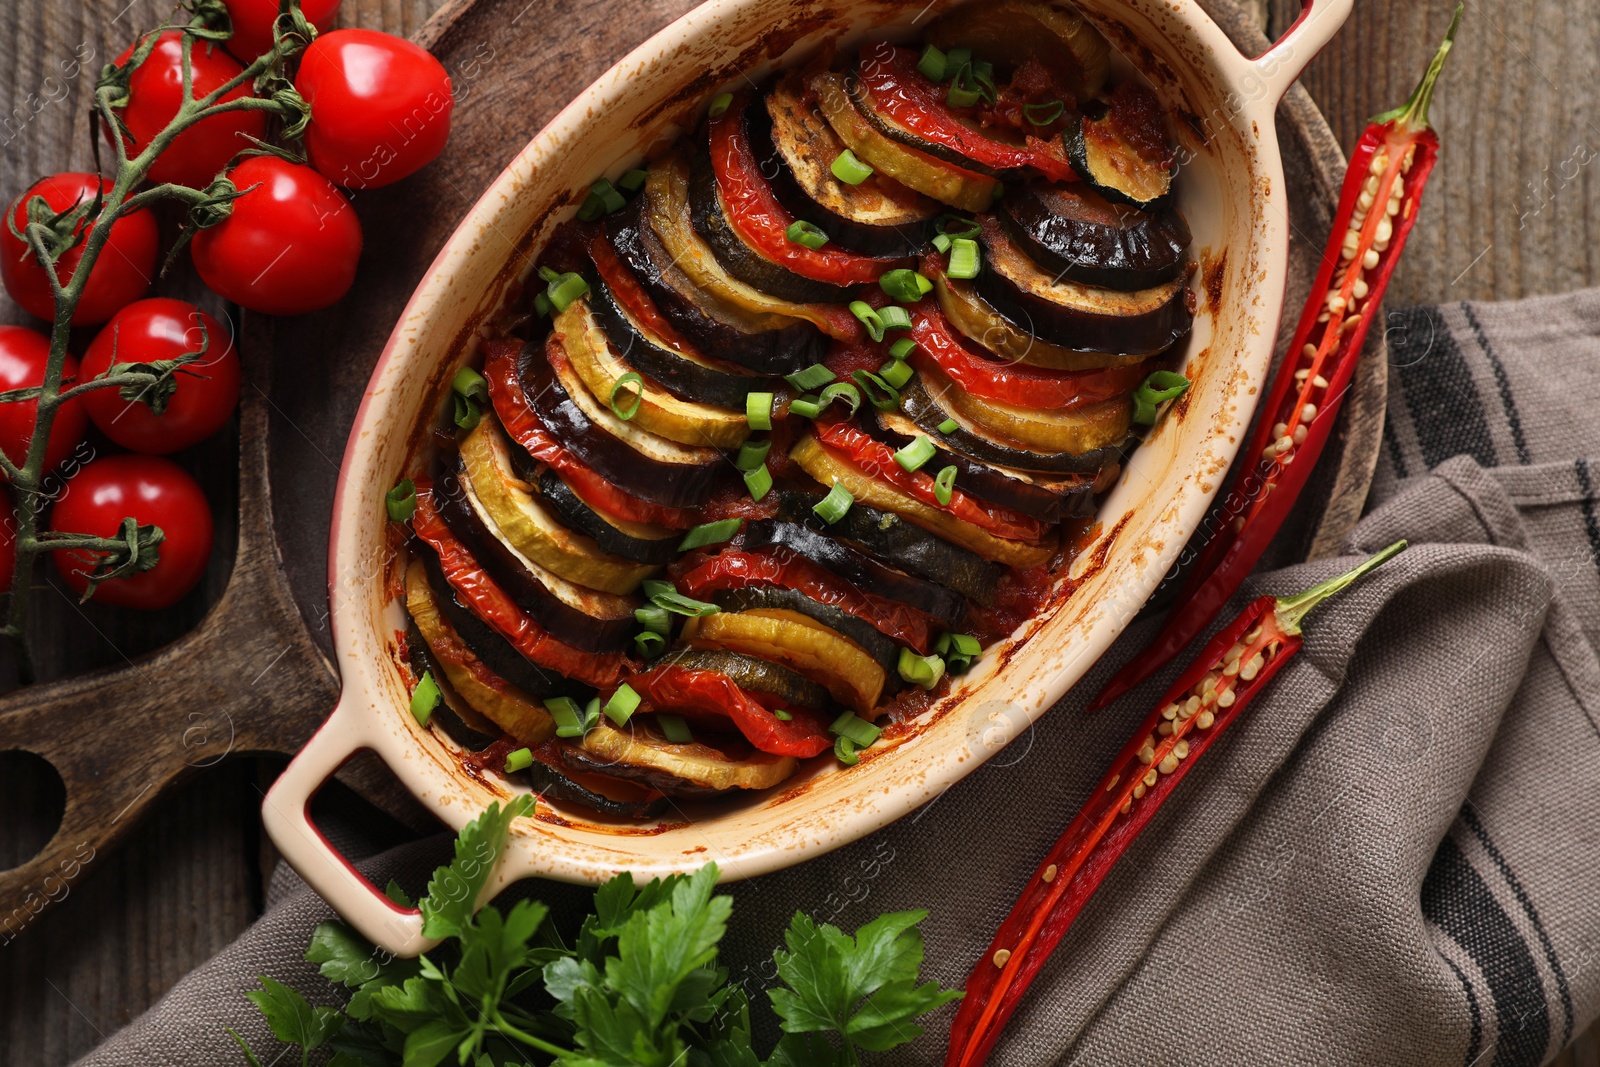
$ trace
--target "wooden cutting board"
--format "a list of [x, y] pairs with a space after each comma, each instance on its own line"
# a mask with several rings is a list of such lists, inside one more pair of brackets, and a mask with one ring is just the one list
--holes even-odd
[[[245, 315], [242, 340], [245, 380], [239, 420], [238, 541], [233, 569], [220, 597], [198, 626], [176, 643], [118, 668], [19, 690], [0, 699], [0, 748], [31, 751], [53, 764], [65, 786], [66, 802], [61, 824], [36, 857], [0, 874], [0, 915], [37, 913], [59, 897], [50, 887], [75, 876], [84, 854], [100, 856], [115, 846], [159, 797], [203, 768], [235, 755], [295, 752], [332, 708], [338, 689], [326, 616], [326, 548], [335, 484], [346, 437], [374, 363], [410, 294], [456, 223], [499, 170], [574, 94], [637, 44], [694, 5], [680, 0], [648, 0], [618, 19], [615, 7], [571, 0], [533, 5], [526, 0], [449, 0], [416, 36], [446, 64], [457, 94], [450, 145], [442, 159], [399, 185], [352, 196], [367, 235], [358, 286], [339, 306], [316, 315], [287, 319]], [[1359, 515], [1377, 458], [1386, 390], [1386, 355], [1381, 334], [1371, 338], [1332, 448], [1275, 552], [1280, 562], [1331, 553]], [[1325, 121], [1305, 93], [1296, 87], [1277, 112], [1293, 229], [1283, 342], [1313, 277], [1345, 161]], [[385, 776], [357, 763], [342, 772], [347, 782], [404, 819], [423, 827], [431, 818]], [[1240, 10], [1218, 0], [1207, 5], [1244, 52], [1258, 55], [1268, 44]]]

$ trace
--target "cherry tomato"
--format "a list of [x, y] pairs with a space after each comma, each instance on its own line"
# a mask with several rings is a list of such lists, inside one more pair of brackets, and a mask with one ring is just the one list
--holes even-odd
[[449, 135], [453, 98], [449, 76], [441, 63], [424, 49], [400, 37], [366, 29], [340, 29], [317, 38], [301, 57], [295, 87], [313, 109], [304, 139], [310, 161], [324, 176], [347, 188], [376, 188], [406, 177], [439, 156]]
[[16, 522], [12, 502], [9, 494], [0, 489], [0, 587], [9, 588], [16, 563]]
[[227, 422], [237, 404], [240, 390], [240, 363], [230, 329], [187, 301], [153, 297], [128, 306], [102, 328], [85, 354], [80, 371], [85, 380], [104, 374], [114, 363], [151, 363], [205, 350], [203, 359], [180, 368], [173, 374], [177, 390], [167, 399], [164, 411], [157, 416], [144, 401], [122, 399], [119, 389], [107, 388], [89, 392], [81, 398], [91, 420], [113, 442], [131, 450], [148, 454], [163, 454], [196, 444], [212, 435]]
[[308, 166], [293, 164], [271, 155], [245, 158], [228, 175], [240, 191], [257, 186], [232, 202], [232, 213], [221, 224], [198, 231], [191, 244], [191, 255], [202, 280], [218, 294], [252, 311], [284, 315], [305, 313], [327, 307], [342, 297], [353, 283], [362, 246], [361, 224], [348, 201], [326, 178]]
[[[252, 145], [245, 135], [264, 139], [268, 123], [264, 112], [242, 111], [211, 116], [179, 134], [148, 170], [148, 178], [155, 183], [174, 183], [197, 188], [206, 188], [236, 153]], [[120, 115], [129, 132], [128, 154], [135, 155], [168, 125], [177, 112], [182, 99], [182, 32], [165, 31], [145, 61], [130, 74], [129, 102]], [[244, 68], [219, 45], [197, 40], [192, 45], [193, 94], [197, 97], [209, 94], [242, 72]], [[252, 89], [248, 81], [223, 97], [226, 101], [251, 96]], [[135, 49], [131, 46], [116, 59], [123, 65]]]
[[[25, 327], [0, 325], [0, 391], [42, 386], [50, 349], [50, 339], [43, 334]], [[87, 417], [81, 397], [65, 403], [57, 410], [46, 449], [45, 471], [55, 470], [83, 441], [87, 426]], [[0, 449], [19, 467], [25, 462], [36, 421], [37, 400], [0, 403]], [[79, 378], [78, 361], [68, 352], [63, 364], [63, 389]]]
[[[226, 43], [227, 50], [246, 66], [271, 49], [274, 42], [273, 28], [280, 11], [279, 0], [225, 0], [232, 24], [233, 35]], [[302, 0], [301, 11], [319, 32], [326, 31], [332, 24], [341, 0]]]
[[[145, 610], [170, 607], [197, 584], [206, 571], [213, 539], [213, 524], [208, 501], [192, 476], [167, 459], [130, 455], [109, 455], [89, 462], [67, 484], [67, 491], [53, 505], [49, 527], [55, 532], [110, 536], [117, 535], [124, 517], [131, 516], [141, 525], [154, 524], [164, 530], [165, 538], [159, 547], [159, 562], [151, 570], [103, 582], [95, 590], [94, 601]], [[98, 562], [92, 553], [75, 550], [53, 551], [53, 562], [68, 586], [80, 595], [88, 586], [87, 574]]]
[[[159, 245], [158, 225], [152, 213], [141, 208], [116, 220], [85, 285], [71, 323], [75, 325], [91, 325], [106, 321], [121, 307], [145, 295], [155, 274]], [[0, 278], [13, 299], [30, 314], [50, 322], [54, 319], [54, 297], [47, 272], [26, 242], [11, 233], [11, 225], [0, 225]], [[43, 178], [27, 189], [10, 207], [10, 221], [20, 233], [28, 223], [28, 204], [36, 197], [42, 197], [55, 214], [92, 201], [98, 191], [111, 188], [111, 183], [94, 174], [70, 172]], [[62, 253], [55, 264], [58, 281], [67, 285], [82, 256], [84, 246], [80, 242]], [[92, 227], [92, 220], [83, 220], [73, 229], [81, 235]]]

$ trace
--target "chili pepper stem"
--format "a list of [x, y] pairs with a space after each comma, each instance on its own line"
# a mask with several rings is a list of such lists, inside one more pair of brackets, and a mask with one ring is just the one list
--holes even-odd
[[1463, 11], [1464, 4], [1458, 2], [1446, 34], [1439, 48], [1433, 56], [1425, 73], [1411, 97], [1399, 107], [1373, 117], [1369, 124], [1393, 123], [1399, 130], [1413, 132], [1430, 129], [1428, 115], [1433, 94], [1446, 59], [1452, 49], [1454, 39]]
[[1274, 610], [1280, 629], [1288, 635], [1300, 635], [1303, 618], [1325, 600], [1342, 591], [1391, 558], [1403, 551], [1408, 545], [1408, 541], [1400, 540], [1386, 547], [1352, 569], [1289, 598], [1278, 598]]

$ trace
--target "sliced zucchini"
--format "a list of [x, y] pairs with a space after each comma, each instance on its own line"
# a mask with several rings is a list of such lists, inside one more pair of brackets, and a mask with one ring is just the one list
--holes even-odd
[[719, 612], [712, 615], [687, 618], [681, 636], [693, 648], [724, 648], [772, 660], [824, 685], [836, 700], [869, 717], [883, 694], [887, 673], [861, 646], [808, 616], [784, 609], [761, 608], [740, 612]]
[[630, 594], [657, 569], [605, 552], [593, 539], [573, 532], [559, 520], [517, 475], [509, 444], [495, 419], [486, 415], [460, 442], [460, 452], [466, 475], [478, 500], [499, 532], [522, 555], [558, 576], [590, 588], [620, 595]]
[[490, 745], [502, 735], [500, 728], [473, 708], [451, 685], [443, 665], [435, 656], [413, 621], [407, 628], [405, 638], [408, 664], [414, 677], [419, 680], [428, 675], [437, 687], [440, 699], [428, 721], [430, 725], [436, 725], [457, 744], [469, 751], [479, 751]]
[[1147, 211], [1161, 210], [1169, 203], [1176, 169], [1175, 163], [1150, 158], [1125, 139], [1116, 127], [1109, 110], [1102, 109], [1096, 118], [1086, 111], [1077, 123], [1069, 125], [1063, 136], [1066, 153], [1074, 169], [1082, 179], [1108, 199]]
[[1046, 563], [1056, 554], [1060, 544], [1054, 534], [1037, 544], [1003, 539], [942, 509], [922, 502], [838, 459], [809, 434], [791, 449], [790, 457], [814, 479], [824, 485], [842, 485], [857, 502], [882, 511], [893, 512], [930, 531], [985, 558], [1020, 568], [1027, 568]]
[[441, 616], [451, 627], [467, 649], [493, 673], [519, 689], [540, 699], [559, 692], [567, 685], [561, 675], [533, 664], [503, 637], [462, 603], [444, 575], [436, 554], [418, 538], [411, 541], [426, 569], [428, 583]]
[[1064, 81], [1079, 101], [1088, 100], [1100, 91], [1109, 73], [1110, 47], [1106, 39], [1075, 10], [1040, 0], [998, 0], [992, 3], [966, 4], [937, 19], [928, 29], [928, 41], [943, 49], [960, 46], [971, 48], [973, 55], [996, 64], [997, 72], [1007, 77], [1020, 64], [1032, 58]]
[[654, 663], [651, 667], [673, 665], [689, 669], [711, 671], [727, 676], [742, 690], [766, 693], [781, 699], [785, 707], [827, 711], [832, 705], [827, 689], [796, 672], [767, 660], [723, 649], [681, 649], [669, 653]]
[[603, 722], [590, 729], [577, 745], [563, 746], [563, 759], [573, 768], [638, 781], [671, 796], [713, 795], [736, 789], [764, 789], [777, 785], [792, 775], [799, 763], [795, 757], [756, 752], [736, 758], [700, 742], [677, 744], [668, 742], [647, 729], [642, 716], [620, 729]]
[[[973, 421], [950, 405], [946, 393], [932, 394], [918, 377], [913, 379], [901, 392], [901, 412], [925, 434], [954, 450], [979, 460], [1027, 471], [1054, 473], [1092, 473], [1122, 458], [1121, 440], [1080, 454], [1067, 452], [1047, 453], [1037, 452], [998, 438], [989, 430]], [[954, 428], [946, 431], [939, 428], [954, 422]], [[945, 386], [954, 387], [946, 378]]]
[[591, 537], [602, 550], [639, 563], [657, 565], [668, 563], [677, 555], [677, 547], [683, 536], [680, 531], [608, 516], [586, 504], [554, 469], [547, 468], [539, 475], [538, 487], [541, 497], [559, 516], [566, 525]]
[[900, 143], [882, 132], [865, 117], [851, 99], [845, 76], [835, 72], [823, 71], [813, 75], [808, 83], [825, 117], [844, 145], [876, 170], [912, 189], [962, 210], [973, 212], [988, 210], [1000, 185], [995, 178], [953, 165]]
[[[929, 139], [902, 125], [875, 105], [872, 96], [858, 71], [845, 79], [846, 89], [855, 110], [877, 134], [889, 140], [952, 166], [978, 174], [998, 178], [1000, 173], [997, 169], [970, 157], [950, 145]], [[997, 131], [972, 130], [973, 135], [989, 140], [1002, 141]]]
[[936, 368], [929, 366], [923, 370], [924, 388], [969, 422], [984, 427], [993, 435], [1038, 452], [1082, 455], [1126, 439], [1131, 427], [1132, 402], [1130, 396], [1124, 395], [1063, 410], [1030, 409], [980, 397], [964, 389]]
[[725, 611], [736, 612], [762, 608], [785, 610], [808, 616], [857, 643], [883, 667], [892, 688], [896, 687], [898, 658], [901, 645], [895, 640], [879, 631], [869, 622], [835, 606], [817, 601], [796, 590], [778, 586], [747, 586], [739, 589], [718, 591], [712, 595], [712, 601]]
[[1127, 291], [1146, 289], [1174, 279], [1186, 270], [1186, 254], [1191, 238], [1185, 219], [1174, 209], [1150, 212], [1111, 203], [1086, 183], [1056, 184], [1034, 181], [1008, 193], [997, 206], [996, 216], [1009, 235], [1043, 268], [1073, 281]]

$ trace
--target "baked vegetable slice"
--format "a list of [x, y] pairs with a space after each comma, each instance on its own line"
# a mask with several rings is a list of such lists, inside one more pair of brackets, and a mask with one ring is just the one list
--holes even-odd
[[962, 5], [934, 22], [928, 32], [928, 41], [939, 48], [968, 47], [974, 55], [994, 63], [998, 75], [1009, 75], [1014, 68], [1031, 59], [1040, 63], [1057, 77], [1068, 81], [1079, 102], [1093, 98], [1103, 86], [1110, 70], [1110, 46], [1104, 37], [1075, 10], [1042, 0], [1000, 0], [990, 3]]
[[1087, 183], [1057, 184], [1035, 181], [1011, 190], [996, 206], [996, 216], [1008, 234], [1042, 267], [1072, 281], [1128, 291], [1146, 289], [1171, 280], [1186, 272], [1186, 255], [1191, 236], [1185, 220], [1174, 208], [1150, 211], [1112, 203]]
[[536, 698], [542, 698], [560, 691], [565, 683], [560, 675], [537, 666], [522, 655], [504, 638], [466, 606], [442, 573], [439, 558], [430, 546], [420, 544], [417, 548], [433, 598], [432, 602], [441, 617], [469, 653], [499, 678]]
[[693, 648], [724, 648], [775, 661], [825, 686], [837, 700], [870, 718], [884, 691], [887, 673], [862, 647], [808, 616], [782, 609], [759, 608], [741, 612], [721, 612], [711, 615], [686, 618], [681, 636]]
[[941, 404], [963, 417], [966, 422], [983, 428], [993, 435], [1038, 453], [1082, 456], [1125, 440], [1131, 428], [1132, 400], [1126, 395], [1064, 409], [1042, 410], [1028, 408], [979, 397], [952, 381], [935, 366], [923, 366], [920, 376], [925, 391], [940, 398]]
[[900, 644], [875, 628], [871, 623], [836, 606], [818, 601], [797, 590], [774, 585], [759, 585], [718, 591], [710, 597], [722, 610], [733, 612], [761, 609], [784, 610], [807, 616], [836, 631], [858, 644], [884, 669], [892, 687], [896, 681]]
[[503, 734], [497, 726], [474, 709], [453, 689], [440, 662], [435, 657], [414, 622], [408, 626], [405, 635], [406, 661], [417, 683], [410, 688], [414, 698], [424, 676], [429, 677], [438, 690], [438, 701], [427, 723], [437, 726], [457, 744], [469, 751], [478, 751], [494, 743]]
[[1081, 453], [1065, 452], [1038, 452], [998, 437], [991, 431], [970, 419], [949, 403], [949, 382], [931, 393], [920, 378], [911, 381], [901, 392], [900, 411], [925, 434], [974, 459], [1031, 472], [1057, 473], [1092, 473], [1109, 463], [1121, 461], [1123, 437]]
[[1087, 106], [1079, 122], [1070, 125], [1063, 136], [1067, 155], [1078, 175], [1108, 199], [1147, 211], [1159, 210], [1168, 204], [1176, 171], [1176, 155], [1165, 141], [1164, 120], [1159, 104], [1149, 89], [1132, 80], [1119, 84], [1107, 106]]
[[677, 554], [677, 545], [682, 541], [682, 532], [675, 530], [613, 517], [588, 506], [554, 468], [546, 468], [538, 477], [538, 489], [541, 497], [559, 516], [565, 525], [592, 538], [600, 549], [625, 559], [648, 565], [658, 565], [670, 562]]
[[726, 676], [742, 689], [767, 694], [781, 701], [781, 706], [825, 711], [832, 705], [827, 689], [794, 671], [764, 659], [722, 649], [680, 649], [668, 653], [656, 661], [656, 666], [677, 666], [693, 670], [712, 671]]
[[736, 789], [766, 789], [778, 784], [792, 775], [798, 764], [795, 757], [756, 752], [735, 757], [701, 742], [675, 744], [665, 740], [639, 720], [650, 718], [643, 715], [620, 730], [603, 722], [591, 728], [577, 745], [563, 746], [562, 756], [570, 768], [638, 781], [671, 796], [708, 796]]

